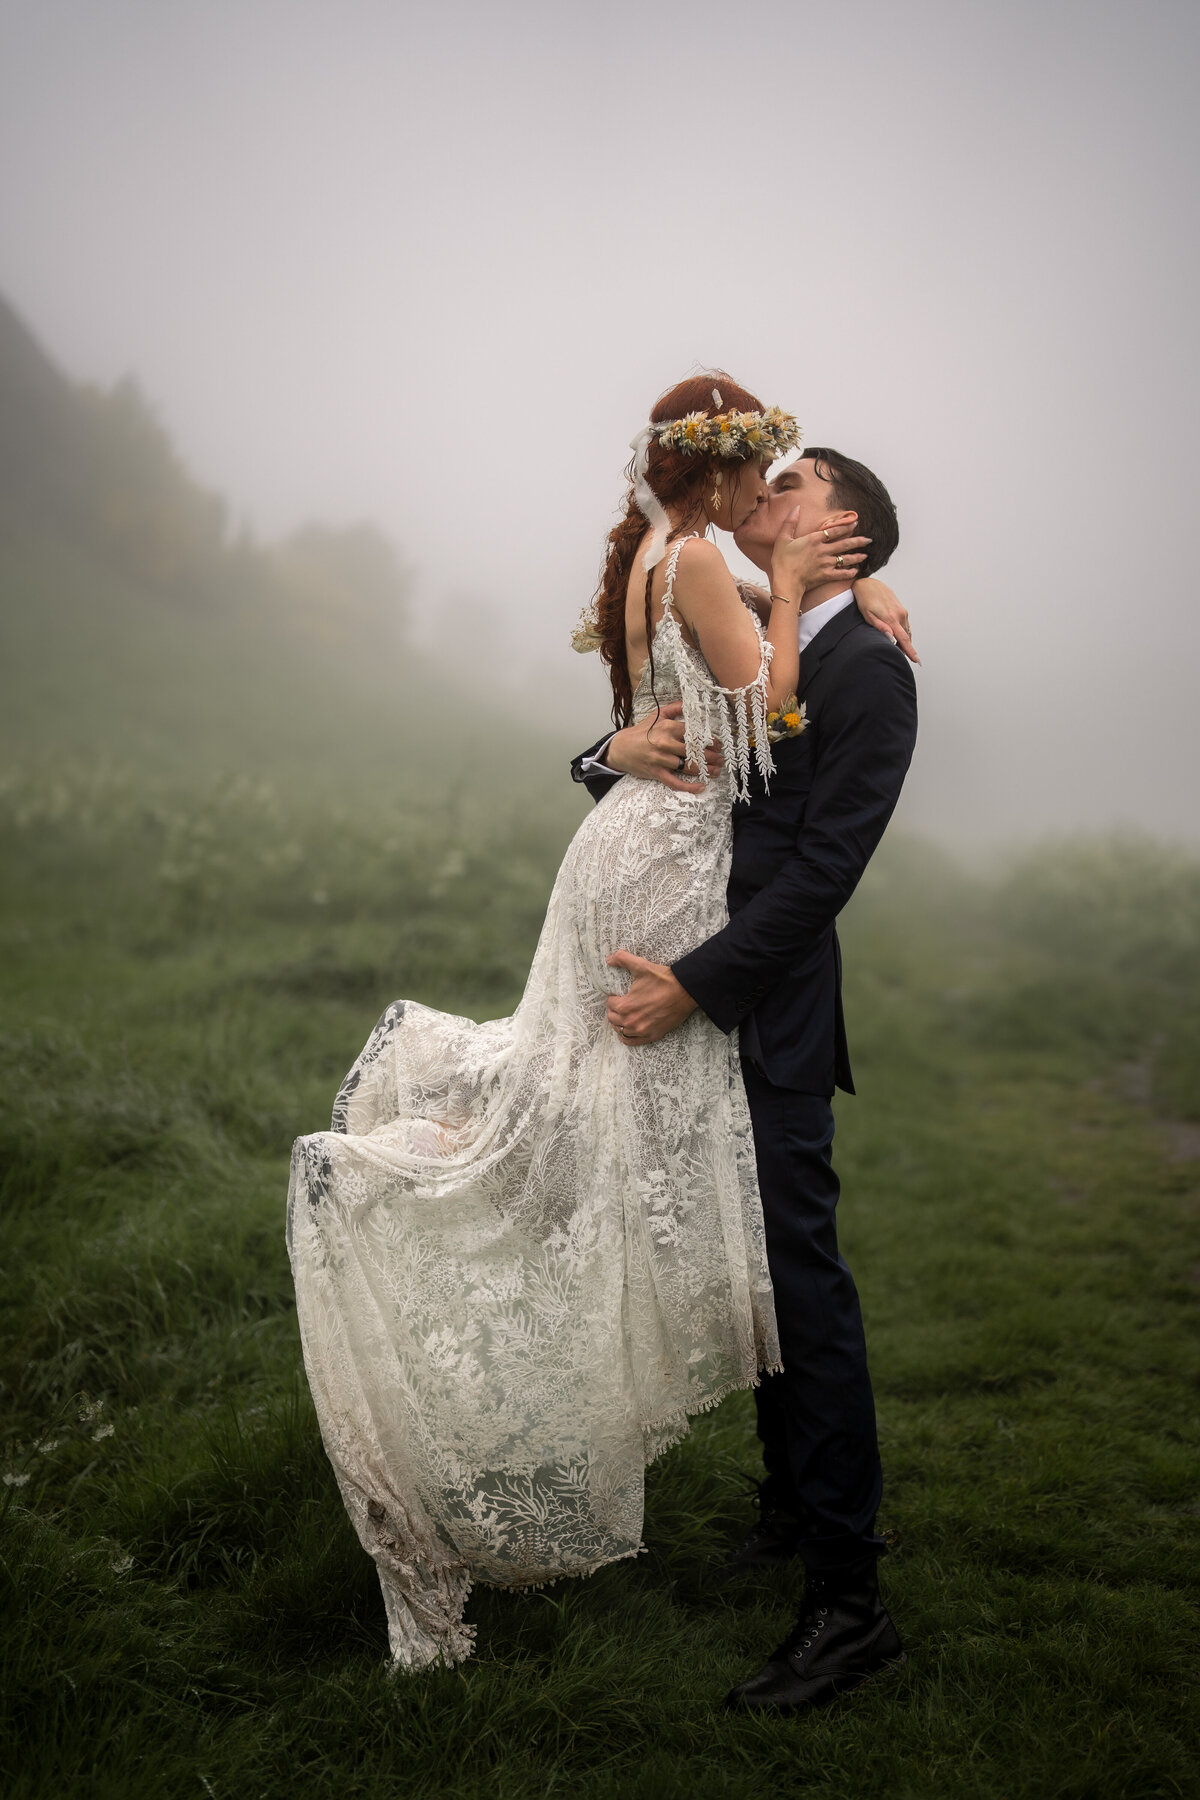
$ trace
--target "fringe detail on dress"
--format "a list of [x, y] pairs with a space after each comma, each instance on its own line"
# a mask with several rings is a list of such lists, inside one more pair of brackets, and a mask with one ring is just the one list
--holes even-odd
[[673, 590], [679, 555], [687, 538], [680, 538], [670, 555], [660, 628], [674, 632], [678, 641], [676, 661], [683, 711], [685, 757], [698, 771], [697, 779], [706, 785], [709, 780], [704, 752], [708, 743], [719, 742], [732, 779], [734, 801], [748, 800], [751, 752], [767, 792], [774, 765], [770, 752], [767, 717], [769, 670], [774, 651], [766, 637], [755, 609], [746, 607], [760, 641], [760, 669], [752, 682], [738, 688], [722, 688], [707, 669], [703, 676], [693, 665], [674, 608]]

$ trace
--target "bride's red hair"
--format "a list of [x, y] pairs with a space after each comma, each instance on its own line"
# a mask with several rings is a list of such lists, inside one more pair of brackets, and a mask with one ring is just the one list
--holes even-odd
[[[607, 553], [594, 605], [597, 628], [601, 636], [600, 655], [609, 671], [614, 697], [611, 717], [619, 728], [632, 722], [632, 690], [626, 650], [626, 598], [629, 578], [639, 544], [649, 525], [632, 498], [632, 460], [626, 471], [630, 484], [622, 517], [609, 535]], [[649, 449], [646, 474], [650, 486], [666, 510], [680, 518], [671, 538], [695, 527], [702, 517], [701, 497], [712, 478], [714, 459], [665, 448], [655, 439]], [[662, 423], [696, 412], [714, 416], [719, 412], [762, 412], [762, 401], [736, 383], [723, 371], [713, 371], [679, 382], [660, 397], [650, 413], [650, 423]], [[651, 577], [646, 578], [646, 626], [648, 643], [652, 646], [651, 615]], [[722, 396], [720, 407], [713, 400], [714, 385]]]

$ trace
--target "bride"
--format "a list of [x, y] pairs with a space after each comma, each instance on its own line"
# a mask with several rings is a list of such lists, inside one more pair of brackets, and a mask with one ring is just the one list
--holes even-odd
[[[473, 1580], [514, 1588], [587, 1573], [641, 1549], [645, 1467], [702, 1412], [779, 1362], [752, 1138], [735, 1042], [698, 1011], [659, 1044], [625, 1047], [606, 1024], [606, 998], [625, 984], [605, 959], [619, 945], [668, 965], [724, 925], [733, 800], [771, 773], [771, 734], [804, 727], [792, 701], [798, 678], [798, 612], [804, 589], [861, 560], [851, 514], [826, 534], [780, 539], [763, 623], [703, 531], [737, 529], [763, 497], [765, 467], [797, 442], [795, 421], [718, 374], [682, 382], [662, 397], [635, 443], [634, 481], [610, 546], [585, 644], [598, 642], [612, 680], [616, 723], [635, 722], [666, 702], [680, 702], [696, 792], [625, 778], [581, 824], [559, 869], [524, 995], [513, 1017], [479, 1024], [400, 999], [387, 1009], [339, 1091], [330, 1131], [296, 1140], [288, 1202], [288, 1237], [306, 1369], [324, 1442], [351, 1520], [380, 1573], [393, 1659], [407, 1670], [468, 1657], [474, 1633], [462, 1613]], [[868, 603], [883, 630], [890, 616], [887, 589]]]

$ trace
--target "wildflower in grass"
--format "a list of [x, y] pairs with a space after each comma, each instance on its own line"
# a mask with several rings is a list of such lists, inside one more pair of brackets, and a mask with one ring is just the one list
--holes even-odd
[[24, 1486], [30, 1481], [30, 1476], [26, 1473], [19, 1474], [5, 1473], [3, 1477], [3, 1482], [6, 1487], [19, 1488]]
[[48, 1438], [38, 1443], [34, 1447], [37, 1453], [44, 1456], [52, 1454], [60, 1445], [63, 1440], [54, 1438]]
[[110, 1569], [117, 1575], [125, 1575], [133, 1568], [133, 1556], [128, 1554], [110, 1562]]
[[101, 1426], [92, 1433], [92, 1441], [100, 1441], [114, 1435], [115, 1431], [115, 1427], [111, 1422]]

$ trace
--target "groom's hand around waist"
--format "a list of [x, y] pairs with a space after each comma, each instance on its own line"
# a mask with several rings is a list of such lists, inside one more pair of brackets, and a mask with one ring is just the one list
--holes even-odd
[[[638, 723], [617, 731], [603, 752], [602, 759], [605, 767], [618, 773], [656, 781], [673, 790], [696, 793], [703, 791], [703, 783], [696, 778], [697, 770], [686, 763], [681, 702], [670, 702]], [[719, 774], [723, 765], [723, 754], [718, 744], [710, 744], [705, 751], [708, 776], [712, 778]]]
[[625, 994], [610, 996], [607, 1002], [608, 1021], [622, 1042], [631, 1048], [659, 1041], [683, 1022], [698, 1005], [681, 985], [668, 966], [656, 964], [624, 950], [618, 950], [606, 959], [609, 967], [627, 970], [632, 978]]

